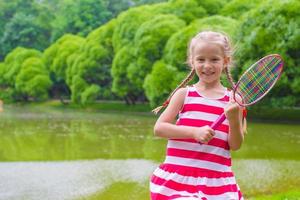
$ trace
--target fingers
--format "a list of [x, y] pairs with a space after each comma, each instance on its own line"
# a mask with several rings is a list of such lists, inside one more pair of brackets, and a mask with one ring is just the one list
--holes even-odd
[[211, 128], [209, 126], [205, 126], [204, 129], [205, 129], [201, 138], [199, 138], [200, 140], [200, 142], [204, 143], [208, 143], [214, 136], [215, 135], [215, 131]]

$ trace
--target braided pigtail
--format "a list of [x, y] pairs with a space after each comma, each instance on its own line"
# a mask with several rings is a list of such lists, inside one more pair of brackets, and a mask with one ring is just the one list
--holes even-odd
[[158, 112], [169, 104], [170, 100], [177, 90], [186, 86], [193, 78], [195, 74], [195, 70], [193, 67], [192, 69], [185, 79], [177, 86], [169, 96], [164, 102], [161, 106], [157, 107], [151, 111], [154, 112], [152, 113], [158, 114]]
[[[224, 69], [225, 72], [228, 80], [230, 82], [232, 90], [235, 86], [235, 84], [231, 74], [229, 71], [227, 64]], [[247, 111], [245, 107], [243, 109], [243, 113], [242, 128], [244, 133], [247, 133], [247, 121], [246, 119]]]
[[231, 86], [232, 91], [235, 86], [235, 84], [231, 74], [229, 71], [228, 65], [226, 65], [224, 69], [227, 79], [229, 82]]

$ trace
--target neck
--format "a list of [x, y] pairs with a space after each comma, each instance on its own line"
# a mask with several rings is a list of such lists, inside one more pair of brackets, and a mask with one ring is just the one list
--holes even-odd
[[197, 87], [203, 89], [203, 90], [210, 89], [224, 89], [224, 87], [219, 80], [214, 82], [208, 83], [201, 81], [200, 79], [197, 84], [196, 82]]

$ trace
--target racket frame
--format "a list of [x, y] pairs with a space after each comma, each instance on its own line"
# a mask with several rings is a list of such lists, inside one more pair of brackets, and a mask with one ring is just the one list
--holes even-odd
[[[271, 54], [262, 58], [253, 64], [244, 72], [235, 86], [233, 90], [233, 97], [234, 101], [238, 103], [240, 106], [244, 107], [255, 104], [256, 103], [264, 97], [273, 87], [276, 83], [277, 81], [280, 77], [283, 71], [283, 65], [284, 65], [282, 57], [278, 54]], [[238, 101], [236, 100], [236, 96], [237, 94], [242, 98], [242, 95], [238, 94], [237, 92], [237, 89], [240, 83], [241, 83], [242, 77], [248, 73], [252, 68], [264, 60], [265, 60], [271, 57], [277, 57], [280, 61], [281, 62], [280, 65], [280, 73], [277, 77], [273, 82], [272, 84], [265, 93], [254, 101], [246, 104], [242, 104]]]

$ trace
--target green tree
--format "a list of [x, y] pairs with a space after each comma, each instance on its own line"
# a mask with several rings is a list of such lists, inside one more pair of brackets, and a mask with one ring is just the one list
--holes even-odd
[[133, 84], [128, 84], [129, 80], [127, 76], [127, 69], [130, 65], [134, 58], [133, 51], [134, 53], [134, 47], [130, 45], [127, 45], [117, 52], [113, 60], [112, 66], [111, 73], [113, 79], [112, 86], [112, 91], [120, 97], [124, 98], [127, 104], [134, 104], [139, 95], [139, 93], [137, 89], [137, 86]]
[[112, 13], [108, 9], [105, 1], [101, 0], [77, 0], [69, 1], [65, 0], [59, 2], [59, 8], [55, 14], [55, 18], [52, 22], [53, 31], [52, 34], [52, 41], [56, 39], [65, 33], [77, 34], [81, 36], [85, 36], [94, 29], [98, 27], [108, 21], [112, 17]]
[[49, 77], [49, 73], [46, 68], [41, 58], [33, 57], [25, 60], [22, 64], [21, 69], [16, 78], [15, 87], [15, 88], [20, 96], [25, 100], [32, 99], [36, 101], [37, 100], [46, 100], [48, 97], [48, 91], [51, 86], [52, 83]]
[[229, 2], [220, 10], [219, 14], [226, 16], [227, 16], [238, 19], [240, 18], [249, 11], [259, 6], [263, 1], [257, 0], [233, 0]]
[[50, 73], [51, 80], [53, 81], [53, 85], [51, 91], [51, 97], [59, 97], [64, 104], [63, 96], [70, 97], [70, 89], [66, 82], [67, 76], [67, 69], [72, 66], [68, 65], [68, 60], [71, 59], [72, 55], [80, 51], [80, 46], [84, 43], [85, 39], [79, 36], [72, 35], [70, 34], [66, 34], [59, 39], [53, 44], [44, 51], [43, 55], [43, 59], [46, 66]]
[[237, 33], [237, 40], [241, 42], [237, 53], [238, 59], [238, 65], [243, 67], [244, 70], [252, 63], [259, 58], [268, 54], [275, 53], [282, 55], [285, 63], [284, 72], [273, 90], [264, 101], [266, 104], [276, 106], [300, 106], [299, 80], [300, 74], [300, 58], [299, 54], [300, 44], [300, 27], [299, 23], [300, 19], [300, 13], [298, 12], [300, 8], [300, 2], [296, 0], [284, 1], [278, 1], [270, 0], [261, 4], [257, 8], [252, 10], [248, 13], [244, 17]]
[[5, 29], [3, 35], [0, 41], [0, 43], [2, 55], [4, 55], [10, 51], [17, 46], [24, 46], [30, 48], [36, 48], [40, 50], [42, 50], [48, 43], [48, 37], [47, 30], [37, 24], [33, 15], [29, 15], [21, 13], [18, 13], [14, 15], [14, 17], [6, 24]]
[[166, 43], [171, 35], [181, 29], [186, 25], [184, 21], [181, 20], [174, 15], [158, 15], [150, 20], [142, 24], [137, 31], [134, 39], [135, 49], [135, 57], [136, 62], [132, 62], [132, 65], [129, 66], [127, 70], [127, 76], [130, 80], [130, 84], [136, 85], [142, 91], [142, 87], [144, 80], [145, 76], [151, 71], [152, 66], [155, 61], [160, 59], [164, 48]]
[[49, 6], [42, 2], [27, 0], [25, 1], [23, 0], [5, 1], [1, 0], [0, 3], [0, 47], [0, 59], [3, 59], [7, 53], [18, 46], [22, 46], [30, 48], [35, 48], [41, 50], [46, 47], [49, 43], [49, 39], [51, 34], [51, 30], [50, 21], [52, 20], [53, 16]]
[[140, 25], [154, 16], [151, 13], [150, 6], [140, 6], [142, 7], [135, 8], [131, 8], [125, 12], [122, 13], [118, 16], [117, 21], [113, 35], [112, 41], [113, 43], [114, 52], [116, 53], [125, 46], [129, 44], [133, 41], [136, 32]]
[[162, 61], [157, 61], [153, 66], [153, 68], [151, 74], [148, 74], [146, 78], [143, 87], [144, 85], [146, 95], [148, 98], [152, 107], [159, 104], [160, 103], [167, 98], [167, 97], [170, 93], [176, 86], [178, 84], [179, 78], [182, 78], [182, 73], [181, 73], [174, 67], [165, 63]]
[[31, 98], [34, 100], [42, 100], [47, 97], [46, 92], [51, 85], [51, 81], [48, 81], [49, 77], [49, 73], [41, 59], [42, 55], [40, 51], [18, 47], [8, 54], [5, 58], [4, 62], [1, 64], [0, 73], [1, 98], [11, 101], [24, 100], [28, 100]]
[[[100, 27], [89, 34], [77, 53], [73, 54], [68, 61], [69, 66], [67, 70], [66, 82], [71, 89], [72, 95], [72, 101], [78, 103], [82, 103], [82, 93], [90, 95], [87, 96], [96, 98], [98, 97], [104, 99], [110, 99], [114, 96], [111, 93], [111, 84], [112, 80], [110, 73], [112, 60], [113, 56], [112, 39], [112, 34], [114, 30], [115, 24], [115, 20], [111, 20], [110, 22], [105, 25]], [[97, 85], [100, 90], [88, 89], [93, 85]], [[91, 94], [92, 91], [98, 94]], [[80, 83], [76, 83], [77, 80]], [[89, 90], [86, 93], [85, 90]], [[102, 93], [97, 93], [99, 91]]]
[[202, 6], [198, 4], [196, 0], [174, 0], [167, 3], [163, 3], [154, 5], [152, 7], [153, 11], [151, 12], [155, 12], [161, 14], [171, 14], [175, 15], [179, 18], [182, 19], [188, 23], [192, 22], [195, 19], [200, 18], [204, 16], [206, 16], [207, 12]]

